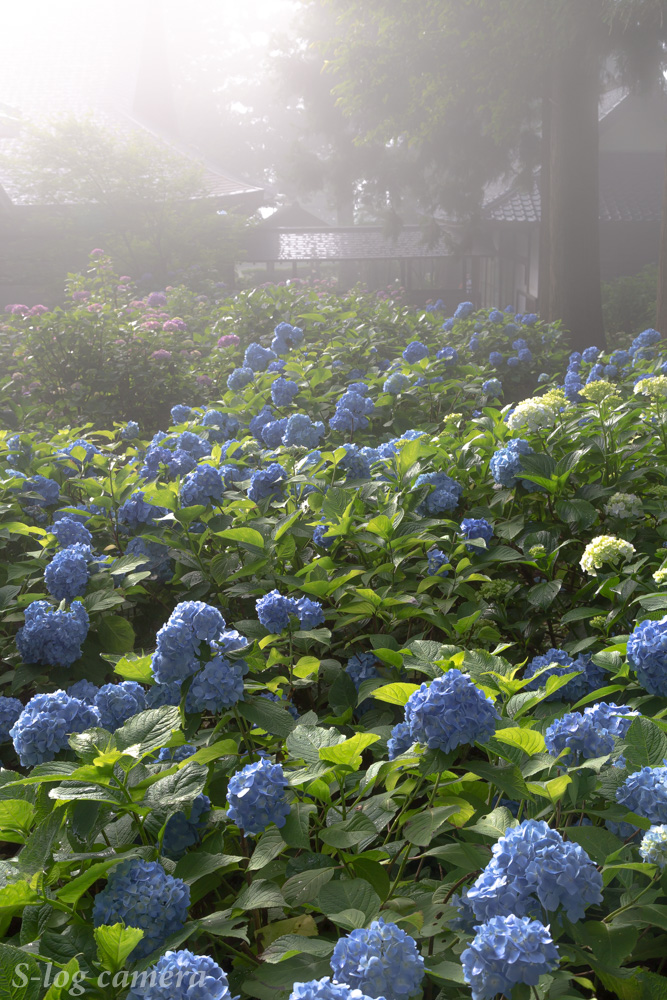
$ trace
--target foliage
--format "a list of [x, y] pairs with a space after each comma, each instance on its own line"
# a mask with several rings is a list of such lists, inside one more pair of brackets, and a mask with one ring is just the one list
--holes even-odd
[[[266, 999], [348, 996], [334, 971], [367, 996], [406, 1000], [420, 988], [445, 1000], [491, 996], [494, 982], [524, 1000], [533, 982], [539, 998], [659, 997], [667, 920], [667, 885], [650, 837], [640, 854], [637, 832], [665, 819], [667, 737], [665, 698], [641, 686], [647, 671], [664, 685], [665, 479], [667, 448], [664, 359], [653, 333], [612, 361], [593, 348], [569, 363], [587, 387], [555, 391], [565, 360], [558, 326], [462, 305], [455, 320], [356, 293], [342, 299], [297, 287], [270, 287], [203, 304], [182, 288], [134, 306], [140, 339], [178, 333], [146, 327], [146, 310], [180, 317], [202, 352], [174, 364], [185, 394], [153, 440], [144, 426], [67, 421], [75, 406], [14, 378], [3, 388], [3, 404], [16, 426], [0, 433], [0, 647], [4, 695], [2, 737], [32, 696], [40, 695], [17, 724], [21, 747], [41, 759], [22, 766], [11, 737], [2, 744], [0, 892], [4, 971], [22, 959], [37, 984], [48, 962], [102, 997], [113, 974], [118, 997], [125, 997], [132, 975], [155, 965], [217, 963], [219, 993]], [[93, 537], [76, 613], [80, 657], [51, 633], [48, 662], [22, 662], [19, 648], [44, 661], [34, 634], [56, 609], [48, 566], [70, 533], [49, 527], [65, 514], [83, 521]], [[32, 379], [39, 337], [69, 335], [73, 317], [128, 322], [116, 283], [100, 268], [71, 286], [102, 307], [7, 316], [5, 354]], [[543, 400], [539, 423], [522, 422], [520, 448], [501, 391], [512, 404], [528, 394]], [[284, 443], [288, 419], [307, 415], [320, 445]], [[272, 343], [281, 354], [239, 391], [225, 387], [232, 369], [265, 367]], [[190, 477], [195, 466], [219, 485], [191, 505]], [[275, 407], [270, 388], [281, 377], [299, 386], [293, 401]], [[491, 458], [502, 450], [513, 455], [513, 478], [497, 483]], [[416, 340], [429, 354], [409, 363], [402, 352]], [[329, 421], [344, 408], [353, 425], [342, 431]], [[393, 396], [383, 386], [400, 373], [406, 387]], [[27, 997], [20, 984], [5, 986], [11, 1000]], [[208, 377], [205, 407], [193, 381]], [[145, 394], [162, 386], [147, 368]], [[438, 724], [450, 711], [457, 730]]]
[[619, 334], [626, 336], [634, 336], [654, 322], [656, 306], [656, 297], [658, 274], [657, 264], [646, 265], [637, 275], [619, 277], [603, 284], [602, 289], [604, 322], [608, 336], [614, 338]]

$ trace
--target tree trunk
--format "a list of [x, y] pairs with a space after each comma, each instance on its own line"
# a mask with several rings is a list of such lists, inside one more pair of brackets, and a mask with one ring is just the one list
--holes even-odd
[[551, 74], [549, 68], [545, 72], [544, 92], [541, 104], [542, 109], [540, 187], [540, 199], [541, 209], [539, 235], [538, 308], [541, 319], [550, 322], [557, 318], [552, 313], [550, 297], [551, 288], [550, 277], [550, 257], [551, 243], [550, 220], [551, 128]]
[[550, 311], [554, 318], [560, 318], [571, 337], [572, 346], [579, 350], [591, 345], [603, 347], [605, 343], [601, 299], [599, 215], [599, 152], [598, 111], [600, 80], [599, 5], [592, 0], [564, 0], [563, 11], [566, 19], [565, 44], [554, 61], [552, 95], [550, 205]]
[[656, 328], [663, 336], [667, 333], [667, 154], [666, 152], [665, 167], [665, 175], [663, 192], [659, 263], [657, 299]]

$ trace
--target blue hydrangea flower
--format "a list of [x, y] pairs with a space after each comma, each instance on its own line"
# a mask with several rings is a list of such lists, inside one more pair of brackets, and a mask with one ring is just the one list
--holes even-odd
[[178, 811], [170, 816], [166, 824], [162, 844], [162, 853], [170, 859], [177, 860], [191, 847], [198, 843], [207, 825], [211, 807], [210, 800], [206, 795], [200, 794], [193, 800], [189, 817], [182, 811]]
[[225, 629], [217, 635], [217, 637], [211, 641], [211, 648], [216, 652], [225, 656], [230, 653], [236, 651], [246, 648], [249, 644], [248, 638], [240, 634], [237, 630], [229, 629]]
[[118, 522], [132, 528], [137, 528], [142, 525], [154, 525], [156, 518], [163, 517], [167, 512], [165, 508], [154, 505], [145, 501], [143, 491], [136, 491], [121, 505], [118, 511]]
[[299, 391], [298, 385], [293, 381], [282, 377], [275, 379], [271, 387], [271, 395], [274, 405], [278, 407], [284, 407], [290, 405], [292, 401]]
[[110, 870], [106, 886], [95, 897], [93, 905], [93, 923], [95, 927], [120, 923], [144, 930], [144, 937], [131, 952], [132, 960], [139, 960], [146, 957], [164, 943], [169, 936], [181, 930], [187, 919], [190, 900], [190, 888], [181, 880], [166, 874], [162, 866], [155, 862], [132, 858], [121, 862]]
[[100, 688], [94, 703], [99, 713], [101, 726], [110, 732], [114, 732], [133, 716], [146, 709], [146, 700], [143, 688], [136, 681], [126, 680], [119, 683], [109, 683]]
[[68, 746], [68, 738], [71, 734], [81, 732], [99, 724], [99, 715], [96, 709], [75, 698], [70, 698], [62, 689], [50, 694], [37, 694], [27, 704], [10, 730], [10, 735], [22, 766], [28, 767], [53, 760], [57, 753]]
[[540, 921], [512, 915], [498, 916], [475, 928], [476, 935], [470, 945], [462, 952], [461, 959], [465, 980], [471, 987], [473, 1000], [492, 1000], [499, 992], [509, 996], [516, 985], [522, 983], [535, 986], [542, 975], [557, 968], [559, 963], [559, 954], [548, 929]]
[[335, 414], [330, 418], [330, 429], [344, 433], [367, 428], [369, 424], [368, 415], [374, 411], [374, 403], [366, 394], [358, 393], [351, 387], [337, 401]]
[[[460, 525], [460, 530], [461, 536], [467, 540], [482, 540], [487, 547], [494, 534], [493, 528], [486, 519], [475, 519], [465, 518]], [[477, 546], [467, 543], [466, 548], [470, 551], [480, 550], [480, 546]]]
[[60, 488], [58, 483], [54, 480], [38, 474], [29, 479], [24, 480], [22, 492], [38, 493], [42, 499], [33, 501], [38, 506], [48, 506], [57, 502], [60, 494]]
[[383, 391], [393, 395], [398, 395], [409, 386], [409, 380], [407, 376], [401, 373], [395, 372], [387, 378], [383, 386]]
[[582, 353], [582, 360], [587, 363], [592, 363], [596, 361], [600, 351], [596, 346], [592, 346], [585, 349]]
[[460, 355], [456, 348], [449, 346], [445, 346], [436, 352], [436, 359], [444, 361], [447, 366], [455, 365]]
[[554, 756], [558, 756], [567, 748], [571, 752], [565, 759], [566, 764], [579, 764], [585, 760], [610, 754], [615, 746], [613, 736], [606, 730], [601, 728], [593, 716], [577, 712], [571, 712], [553, 722], [546, 731], [545, 740], [548, 751]]
[[627, 658], [630, 665], [636, 672], [640, 683], [648, 693], [663, 697], [667, 696], [667, 615], [658, 621], [646, 620], [636, 625], [628, 641], [627, 648]]
[[260, 434], [262, 443], [271, 449], [277, 448], [281, 445], [283, 436], [287, 426], [288, 418], [283, 416], [283, 418], [272, 420], [264, 424]]
[[227, 379], [227, 388], [233, 391], [240, 391], [248, 384], [253, 381], [254, 375], [253, 369], [247, 366], [243, 366], [233, 370]]
[[338, 461], [338, 467], [347, 471], [346, 481], [352, 481], [371, 478], [371, 471], [369, 462], [361, 450], [356, 445], [348, 443], [342, 446], [345, 450], [345, 455]]
[[81, 656], [81, 646], [88, 634], [89, 618], [84, 606], [80, 601], [74, 601], [68, 611], [55, 609], [46, 601], [34, 601], [25, 609], [25, 624], [16, 634], [16, 645], [24, 663], [43, 664], [47, 666], [69, 666]]
[[329, 548], [334, 544], [336, 536], [327, 534], [331, 526], [330, 524], [322, 524], [316, 526], [313, 531], [313, 543], [318, 546], [324, 548]]
[[290, 615], [296, 615], [297, 611], [296, 599], [283, 596], [275, 589], [256, 601], [256, 610], [259, 621], [269, 632], [276, 634], [288, 627], [290, 620]]
[[44, 580], [47, 591], [59, 601], [71, 601], [85, 592], [89, 578], [89, 564], [92, 560], [93, 555], [90, 546], [76, 543], [57, 552], [46, 568], [44, 574]]
[[224, 491], [224, 485], [219, 470], [208, 464], [198, 466], [186, 476], [181, 484], [179, 496], [181, 507], [187, 507], [197, 505], [206, 505], [216, 503], [222, 500], [222, 495]]
[[474, 303], [467, 301], [459, 304], [454, 314], [454, 319], [467, 319], [474, 311]]
[[434, 548], [427, 552], [428, 562], [427, 575], [432, 576], [438, 575], [442, 577], [448, 576], [448, 571], [443, 568], [449, 561], [448, 556], [441, 550]]
[[191, 431], [183, 431], [175, 438], [174, 443], [175, 449], [187, 452], [194, 458], [198, 460], [210, 454], [212, 449], [210, 441]]
[[629, 352], [621, 349], [618, 349], [613, 351], [610, 357], [610, 363], [615, 366], [621, 367], [630, 364], [632, 358]]
[[503, 390], [501, 381], [497, 378], [493, 378], [485, 381], [482, 385], [482, 391], [489, 396], [499, 397]]
[[303, 596], [296, 600], [296, 613], [299, 619], [301, 629], [308, 631], [324, 623], [325, 618], [321, 603]]
[[132, 980], [133, 984], [126, 1000], [232, 1000], [226, 975], [220, 966], [209, 956], [196, 955], [186, 949], [178, 951], [167, 951], [146, 973], [142, 973]]
[[634, 719], [640, 716], [640, 712], [631, 709], [627, 706], [619, 706], [611, 703], [602, 702], [584, 707], [584, 716], [590, 716], [597, 727], [604, 730], [614, 736], [621, 738], [625, 737]]
[[178, 447], [173, 451], [166, 447], [158, 446], [150, 446], [145, 454], [144, 462], [139, 471], [141, 476], [146, 479], [157, 479], [164, 468], [168, 477], [173, 477], [186, 474], [192, 470], [196, 464], [195, 458], [188, 452]]
[[248, 497], [256, 503], [269, 497], [276, 498], [282, 497], [283, 487], [287, 478], [287, 472], [281, 464], [271, 463], [267, 468], [253, 472], [248, 490]]
[[489, 355], [489, 363], [496, 367], [500, 367], [504, 359], [501, 353], [496, 351], [492, 351]]
[[455, 322], [454, 317], [448, 319], [443, 323], [442, 328], [445, 332], [450, 332], [454, 328]]
[[158, 762], [179, 763], [190, 758], [195, 754], [197, 749], [194, 745], [186, 743], [180, 746], [172, 748], [161, 748], [158, 754]]
[[434, 472], [419, 475], [415, 482], [415, 488], [428, 484], [434, 487], [419, 506], [416, 512], [434, 516], [454, 510], [458, 504], [463, 490], [461, 485], [444, 472]]
[[518, 360], [523, 363], [527, 363], [531, 361], [533, 357], [532, 353], [529, 348], [525, 347], [518, 351]]
[[348, 659], [345, 671], [352, 680], [358, 692], [362, 683], [367, 680], [376, 678], [380, 676], [377, 667], [377, 660], [374, 654], [370, 652], [361, 652], [352, 656]]
[[80, 544], [86, 546], [90, 546], [93, 537], [90, 531], [79, 521], [69, 516], [64, 516], [48, 527], [48, 531], [55, 536], [57, 542], [60, 548], [67, 548], [76, 544]]
[[518, 356], [510, 356], [507, 360], [508, 367], [513, 368], [520, 366], [521, 362]]
[[517, 438], [510, 441], [507, 446], [499, 449], [494, 453], [490, 461], [490, 470], [494, 480], [499, 484], [507, 488], [515, 486], [522, 471], [521, 456], [532, 454], [533, 450], [527, 441]]
[[250, 764], [234, 774], [229, 782], [227, 795], [228, 809], [228, 818], [247, 834], [253, 835], [263, 832], [272, 821], [279, 829], [284, 826], [291, 807], [285, 795], [288, 784], [280, 764], [275, 764], [265, 757], [258, 761]]
[[66, 692], [69, 697], [76, 698], [90, 705], [94, 705], [95, 699], [99, 691], [99, 687], [86, 679], [81, 679], [68, 687]]
[[181, 404], [177, 404], [171, 408], [170, 414], [173, 424], [181, 424], [189, 420], [193, 412], [190, 406]]
[[574, 677], [565, 685], [547, 697], [545, 701], [553, 701], [568, 698], [572, 701], [576, 701], [603, 685], [605, 676], [601, 668], [594, 664], [589, 654], [580, 654], [574, 661], [565, 651], [551, 648], [546, 653], [533, 657], [525, 669], [524, 678], [532, 678], [540, 669], [549, 668], [527, 686], [527, 690], [535, 690], [546, 685], [548, 678], [552, 676], [561, 676], [578, 670], [580, 675]]
[[121, 429], [120, 434], [121, 439], [129, 441], [138, 438], [140, 431], [139, 424], [136, 422], [131, 420], [127, 422], [125, 427]]
[[244, 676], [248, 668], [244, 660], [238, 660], [233, 663], [220, 655], [210, 660], [194, 678], [187, 693], [185, 705], [186, 711], [190, 713], [207, 711], [214, 714], [231, 707], [244, 698]]
[[500, 718], [492, 701], [465, 675], [456, 669], [451, 669], [443, 677], [438, 677], [429, 684], [424, 683], [410, 697], [405, 707], [405, 721], [409, 724], [413, 742], [417, 742], [430, 748], [448, 752], [459, 746], [488, 740], [495, 730], [495, 723]]
[[409, 749], [412, 745], [414, 741], [411, 735], [409, 723], [401, 722], [393, 727], [388, 743], [388, 756], [390, 761], [394, 759]]
[[657, 343], [661, 340], [661, 334], [653, 328], [649, 328], [638, 335], [632, 342], [630, 349], [630, 355], [636, 355], [642, 349], [648, 348]]
[[616, 800], [630, 811], [649, 820], [653, 824], [667, 824], [667, 766], [653, 768], [646, 766], [628, 776], [625, 782], [616, 792]]
[[318, 980], [313, 980], [306, 982], [297, 982], [293, 984], [289, 1000], [371, 1000], [359, 990], [352, 990], [346, 984], [333, 982], [330, 977], [325, 977]]
[[152, 659], [153, 675], [158, 683], [165, 684], [176, 682], [180, 683], [199, 669], [198, 653], [201, 642], [212, 643], [225, 628], [226, 623], [219, 611], [210, 605], [196, 601], [192, 602], [186, 601], [178, 604], [167, 621], [157, 633], [156, 651]]
[[214, 409], [206, 411], [201, 421], [202, 426], [205, 426], [208, 430], [208, 436], [209, 440], [217, 443], [221, 443], [235, 438], [240, 429], [240, 423], [236, 417]]
[[151, 686], [146, 694], [146, 709], [155, 709], [167, 705], [176, 706], [180, 704], [181, 698], [181, 684], [178, 680], [167, 683], [157, 683]]
[[602, 900], [602, 878], [591, 859], [579, 844], [564, 840], [559, 832], [550, 828], [545, 821], [526, 820], [500, 838], [492, 849], [492, 859], [467, 893], [467, 899], [478, 921], [486, 921], [496, 916], [541, 914], [541, 908], [552, 913], [562, 906], [569, 920], [574, 922], [583, 918], [587, 907]]
[[663, 869], [667, 864], [667, 826], [663, 825], [654, 825], [644, 834], [639, 849], [642, 859], [646, 862], [654, 864]]
[[250, 432], [261, 445], [263, 441], [261, 434], [263, 427], [268, 423], [274, 420], [274, 414], [270, 406], [266, 405], [256, 415], [252, 417], [249, 423], [249, 428]]
[[169, 546], [145, 539], [139, 535], [132, 538], [126, 547], [125, 554], [129, 556], [141, 557], [146, 560], [137, 566], [137, 571], [147, 570], [161, 582], [167, 582], [172, 577], [172, 561], [169, 554]]
[[361, 991], [371, 997], [384, 997], [388, 1000], [406, 1000], [419, 990], [424, 976], [424, 961], [418, 950], [415, 940], [394, 923], [381, 919], [372, 922], [367, 929], [356, 929], [336, 943], [331, 960], [331, 966], [335, 979]]
[[282, 439], [283, 445], [287, 447], [298, 446], [310, 449], [316, 448], [325, 432], [324, 424], [320, 421], [313, 422], [307, 414], [298, 413], [290, 416], [287, 420]]
[[286, 322], [282, 322], [275, 327], [274, 332], [274, 337], [270, 348], [277, 354], [280, 355], [288, 353], [289, 349], [300, 345], [303, 341], [304, 337], [304, 333], [301, 328], [292, 326]]
[[426, 345], [418, 341], [413, 341], [403, 350], [402, 355], [403, 359], [409, 364], [414, 364], [427, 357], [428, 357], [429, 351]]
[[244, 357], [244, 366], [250, 369], [254, 372], [262, 372], [266, 370], [270, 362], [278, 358], [272, 349], [262, 347], [258, 342], [251, 342], [246, 349]]
[[504, 314], [500, 310], [496, 309], [492, 309], [489, 314], [488, 319], [490, 323], [494, 324], [498, 324], [504, 322]]
[[23, 710], [23, 704], [17, 699], [12, 697], [0, 696], [0, 743], [5, 743], [11, 740], [10, 732]]

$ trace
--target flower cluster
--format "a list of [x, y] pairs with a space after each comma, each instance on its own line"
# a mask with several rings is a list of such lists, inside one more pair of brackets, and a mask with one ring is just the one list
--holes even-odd
[[219, 654], [207, 662], [204, 667], [194, 678], [187, 693], [185, 706], [187, 712], [209, 712], [215, 714], [225, 709], [232, 707], [239, 701], [244, 699], [244, 677], [248, 669], [247, 664], [243, 659], [232, 662]]
[[274, 405], [278, 407], [284, 407], [289, 406], [294, 398], [299, 393], [299, 388], [297, 384], [291, 380], [280, 377], [275, 379], [271, 387], [271, 395]]
[[428, 550], [427, 557], [427, 575], [433, 576], [438, 575], [444, 577], [448, 576], [448, 571], [444, 568], [449, 562], [448, 556], [441, 550], [435, 548]]
[[467, 544], [466, 547], [469, 551], [475, 551], [487, 547], [494, 534], [493, 528], [486, 519], [479, 519], [465, 518], [460, 525], [460, 535], [469, 542], [483, 543], [482, 545], [478, 544]]
[[162, 844], [162, 853], [168, 858], [177, 860], [191, 847], [199, 842], [202, 832], [207, 826], [211, 805], [210, 800], [206, 795], [200, 794], [195, 797], [188, 817], [183, 811], [178, 811], [170, 816], [166, 824]]
[[534, 397], [519, 402], [507, 418], [507, 423], [510, 429], [514, 432], [538, 433], [540, 431], [553, 428], [557, 414], [557, 410], [547, 402], [546, 398]]
[[106, 886], [95, 897], [93, 905], [93, 923], [95, 927], [120, 923], [144, 930], [144, 936], [131, 953], [133, 960], [145, 958], [164, 943], [169, 936], [181, 930], [187, 918], [191, 890], [183, 881], [166, 874], [162, 866], [155, 862], [133, 858], [122, 861], [111, 870]]
[[109, 732], [113, 732], [133, 716], [145, 710], [146, 706], [146, 699], [144, 689], [136, 681], [126, 680], [119, 683], [109, 683], [100, 688], [95, 697], [94, 704], [99, 713], [100, 725]]
[[[482, 383], [482, 391], [488, 396], [499, 397], [502, 393], [502, 384], [500, 380], [496, 378], [492, 378]], [[502, 356], [498, 357], [502, 360]], [[491, 361], [491, 354], [490, 359]]]
[[272, 633], [279, 633], [290, 625], [290, 616], [296, 616], [299, 620], [300, 627], [305, 630], [311, 629], [323, 623], [324, 617], [321, 604], [304, 597], [298, 599], [282, 596], [276, 589], [256, 601], [256, 611], [260, 623]]
[[548, 751], [554, 756], [558, 756], [566, 749], [570, 751], [566, 763], [578, 764], [585, 760], [610, 754], [614, 746], [613, 736], [605, 729], [600, 727], [596, 717], [590, 714], [571, 712], [553, 722], [546, 730], [545, 740]]
[[164, 516], [167, 512], [165, 508], [156, 506], [144, 500], [144, 491], [137, 491], [124, 501], [118, 510], [118, 522], [135, 529], [143, 525], [154, 525], [156, 519]]
[[558, 831], [551, 829], [544, 821], [528, 820], [507, 832], [492, 848], [492, 859], [467, 893], [467, 901], [478, 920], [485, 921], [497, 916], [529, 916], [540, 913], [540, 907], [552, 913], [562, 906], [570, 922], [583, 919], [586, 908], [602, 899], [602, 877], [589, 857], [580, 845], [564, 840]]
[[368, 416], [374, 411], [374, 403], [365, 393], [356, 391], [363, 386], [357, 384], [357, 390], [349, 388], [338, 400], [336, 404], [336, 410], [329, 422], [331, 429], [341, 433], [345, 433], [367, 428], [369, 424]]
[[418, 475], [415, 484], [415, 489], [426, 484], [434, 487], [419, 506], [418, 512], [433, 516], [441, 514], [455, 509], [459, 502], [463, 489], [461, 485], [443, 471]]
[[616, 800], [630, 811], [649, 820], [653, 824], [667, 824], [667, 766], [653, 768], [646, 766], [629, 775], [625, 782], [616, 792]]
[[227, 977], [221, 967], [209, 956], [195, 955], [187, 949], [176, 951], [168, 951], [146, 972], [134, 978], [126, 1000], [232, 1000]]
[[[563, 676], [569, 673], [578, 672], [578, 676], [572, 677], [565, 685], [548, 696], [547, 701], [561, 700], [564, 691], [570, 700], [575, 701], [599, 687], [603, 684], [605, 675], [601, 668], [594, 664], [590, 655], [580, 654], [574, 661], [565, 651], [552, 648], [545, 653], [534, 657], [526, 666], [524, 678], [535, 678], [528, 686], [528, 690], [535, 690], [546, 685], [548, 679], [553, 676]], [[540, 671], [539, 677], [534, 676]]]
[[11, 738], [9, 733], [23, 711], [23, 704], [17, 699], [12, 697], [0, 696], [0, 743], [7, 743]]
[[67, 548], [76, 544], [86, 546], [90, 546], [93, 537], [90, 531], [80, 522], [69, 516], [64, 516], [49, 526], [48, 531], [55, 536], [59, 548]]
[[593, 539], [586, 547], [580, 561], [580, 566], [585, 573], [594, 576], [597, 570], [607, 563], [616, 566], [620, 561], [626, 561], [634, 556], [635, 548], [631, 543], [613, 536], [601, 535]]
[[48, 666], [69, 666], [81, 656], [81, 646], [87, 636], [89, 627], [89, 617], [83, 604], [75, 600], [68, 611], [53, 608], [47, 601], [34, 601], [25, 609], [25, 623], [16, 636], [16, 644], [23, 661], [29, 664], [42, 664]]
[[53, 760], [57, 753], [68, 746], [68, 738], [71, 734], [81, 732], [99, 724], [99, 714], [96, 709], [75, 698], [69, 697], [62, 689], [53, 693], [35, 695], [24, 708], [10, 731], [10, 735], [22, 765], [27, 767]]
[[254, 835], [264, 831], [272, 821], [278, 828], [282, 828], [290, 811], [290, 805], [285, 794], [288, 784], [280, 764], [274, 764], [265, 757], [247, 766], [235, 773], [229, 782], [227, 795], [228, 807], [228, 818], [247, 834]]
[[262, 347], [258, 342], [251, 342], [246, 349], [244, 356], [244, 367], [249, 369], [254, 373], [266, 371], [270, 362], [276, 360], [277, 356], [273, 350]]
[[494, 732], [499, 715], [492, 701], [465, 675], [456, 669], [451, 669], [444, 676], [436, 678], [429, 684], [423, 683], [418, 690], [411, 694], [405, 706], [405, 721], [410, 727], [411, 742], [418, 742], [430, 748], [448, 752], [459, 746], [488, 740]]
[[152, 658], [153, 675], [158, 683], [165, 684], [175, 681], [180, 683], [199, 669], [198, 655], [202, 641], [211, 644], [225, 628], [225, 621], [218, 610], [207, 604], [197, 601], [186, 601], [178, 604], [167, 621], [157, 633], [156, 651]]
[[279, 355], [287, 354], [289, 350], [302, 344], [304, 337], [304, 332], [302, 328], [294, 326], [286, 322], [281, 322], [274, 328], [274, 335], [271, 346], [272, 351]]
[[429, 351], [427, 347], [419, 341], [413, 341], [403, 350], [402, 355], [403, 359], [409, 364], [414, 364], [427, 357], [428, 357]]
[[517, 984], [537, 985], [541, 975], [557, 968], [559, 963], [559, 954], [548, 929], [540, 921], [511, 914], [506, 916], [496, 916], [477, 927], [474, 939], [461, 955], [465, 981], [472, 987], [472, 1000], [493, 1000], [500, 992], [509, 996]]
[[377, 678], [379, 675], [377, 668], [377, 660], [374, 654], [370, 652], [362, 652], [353, 656], [348, 659], [345, 671], [352, 680], [358, 692], [364, 681]]
[[282, 444], [287, 447], [296, 446], [312, 449], [317, 447], [321, 438], [325, 432], [324, 424], [320, 421], [313, 422], [308, 415], [301, 413], [291, 414], [286, 423], [282, 438]]
[[616, 517], [622, 519], [636, 518], [641, 517], [643, 512], [642, 503], [639, 497], [634, 494], [618, 493], [613, 494], [609, 500], [604, 506], [605, 513], [612, 517]]
[[186, 476], [181, 484], [179, 497], [182, 508], [200, 504], [205, 506], [211, 504], [220, 502], [225, 488], [219, 470], [208, 464], [203, 464], [198, 466]]
[[44, 574], [44, 579], [47, 591], [57, 600], [70, 602], [76, 597], [84, 594], [89, 578], [89, 564], [92, 560], [93, 554], [88, 544], [75, 543], [57, 552], [46, 568]]
[[[490, 470], [495, 482], [507, 488], [511, 488], [517, 484], [522, 471], [521, 456], [532, 454], [533, 450], [526, 440], [517, 438], [510, 441], [507, 446], [496, 451], [490, 461]], [[528, 482], [523, 480], [524, 486]]]
[[266, 469], [258, 470], [253, 473], [248, 490], [248, 498], [257, 503], [267, 498], [278, 498], [282, 496], [283, 487], [287, 478], [287, 473], [283, 466], [277, 463], [271, 463]]
[[644, 861], [656, 865], [662, 870], [667, 864], [667, 825], [654, 825], [644, 834], [639, 848], [640, 854]]
[[338, 939], [331, 960], [331, 967], [336, 981], [343, 982], [369, 996], [389, 1000], [406, 1000], [419, 990], [424, 974], [424, 961], [417, 948], [415, 940], [395, 924], [381, 919], [372, 922], [368, 928], [353, 930], [348, 936]]
[[667, 696], [667, 615], [658, 621], [646, 620], [636, 625], [627, 643], [627, 658], [630, 665], [636, 672], [639, 681], [647, 692], [654, 695]]

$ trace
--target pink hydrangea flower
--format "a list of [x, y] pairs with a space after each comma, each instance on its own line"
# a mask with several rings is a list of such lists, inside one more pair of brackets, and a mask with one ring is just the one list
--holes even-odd
[[158, 360], [167, 360], [171, 359], [172, 355], [170, 351], [163, 349], [159, 349], [151, 354], [151, 358]]
[[212, 380], [209, 376], [203, 375], [198, 375], [195, 380], [198, 384], [204, 386], [208, 386], [212, 385]]
[[217, 346], [221, 348], [229, 346], [235, 346], [240, 343], [240, 339], [237, 335], [233, 334], [228, 334], [220, 337], [217, 342]]
[[48, 312], [48, 308], [41, 304], [37, 304], [31, 308], [29, 312], [30, 316], [37, 316]]
[[104, 252], [103, 250], [99, 248], [96, 248], [92, 250], [91, 251], [89, 256], [95, 259], [104, 256]]

